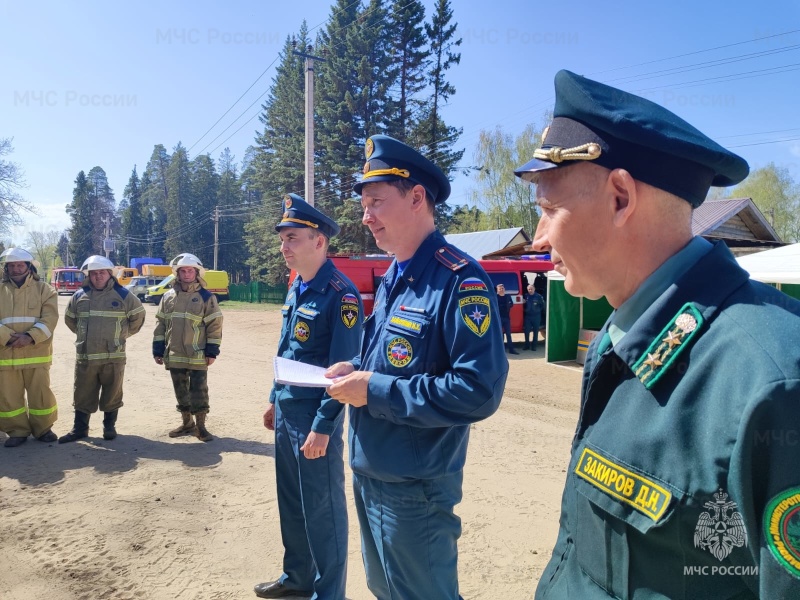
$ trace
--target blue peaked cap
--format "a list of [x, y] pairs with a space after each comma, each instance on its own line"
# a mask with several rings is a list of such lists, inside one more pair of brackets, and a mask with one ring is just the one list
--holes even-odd
[[340, 232], [340, 228], [338, 224], [327, 216], [306, 202], [301, 196], [292, 193], [284, 196], [282, 207], [282, 220], [275, 226], [275, 230], [279, 232], [283, 227], [300, 228], [310, 228], [317, 229], [329, 238], [333, 237]]
[[533, 159], [515, 171], [516, 176], [531, 182], [539, 171], [572, 165], [580, 161], [589, 161], [610, 169], [624, 168], [636, 179], [682, 198], [696, 208], [704, 201], [710, 187], [735, 185], [747, 177], [750, 168], [744, 159], [721, 146], [672, 112], [649, 100], [586, 78], [562, 69], [555, 76], [555, 96], [554, 119], [543, 135], [542, 146], [535, 151]]
[[417, 151], [396, 139], [383, 135], [374, 135], [367, 139], [365, 146], [365, 156], [367, 161], [364, 165], [362, 179], [354, 187], [354, 191], [360, 195], [364, 184], [383, 181], [406, 180], [423, 186], [431, 199], [436, 203], [444, 202], [449, 196], [451, 191], [450, 181], [441, 169]]

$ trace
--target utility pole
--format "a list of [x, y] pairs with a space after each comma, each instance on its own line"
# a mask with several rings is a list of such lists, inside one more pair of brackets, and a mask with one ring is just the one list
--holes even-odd
[[[314, 83], [314, 60], [325, 62], [323, 58], [311, 55], [312, 45], [306, 47], [307, 53], [295, 51], [292, 53], [305, 58], [305, 201], [314, 207]], [[296, 40], [292, 39], [293, 48], [296, 47]]]
[[219, 211], [219, 207], [215, 206], [213, 218], [214, 224], [214, 248], [213, 269], [217, 271], [218, 255], [218, 246], [219, 220], [220, 216]]
[[115, 251], [115, 246], [113, 240], [111, 240], [110, 235], [111, 216], [110, 213], [105, 213], [102, 219], [104, 226], [104, 233], [103, 248], [106, 258], [108, 258], [111, 251]]

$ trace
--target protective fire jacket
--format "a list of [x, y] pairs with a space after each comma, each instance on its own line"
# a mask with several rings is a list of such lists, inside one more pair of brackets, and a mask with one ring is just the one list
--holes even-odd
[[[19, 287], [5, 275], [0, 282], [0, 370], [35, 368], [50, 365], [52, 361], [52, 336], [58, 320], [57, 292], [48, 284], [39, 280], [39, 276], [31, 273]], [[7, 345], [13, 333], [28, 333], [35, 343], [19, 348], [12, 348]]]
[[219, 355], [222, 333], [223, 317], [216, 297], [198, 282], [187, 285], [187, 291], [183, 291], [180, 283], [176, 282], [174, 287], [163, 296], [156, 315], [157, 323], [153, 340], [153, 355], [163, 357], [165, 368], [207, 370], [206, 357], [215, 357]]
[[350, 409], [350, 460], [354, 472], [384, 481], [401, 481], [437, 478], [458, 472], [465, 464], [470, 424], [486, 418], [496, 411], [501, 400], [509, 367], [503, 344], [496, 295], [489, 277], [476, 261], [450, 245], [437, 230], [425, 240], [399, 275], [394, 261], [376, 291], [374, 311], [365, 322], [361, 354], [352, 361], [357, 369], [373, 372], [368, 384], [368, 404], [363, 407]]
[[139, 332], [145, 322], [145, 311], [139, 299], [123, 287], [112, 277], [101, 291], [87, 285], [73, 295], [65, 312], [65, 323], [71, 331], [77, 334], [76, 347], [76, 361], [98, 364], [109, 362], [126, 362], [125, 347], [127, 338]]

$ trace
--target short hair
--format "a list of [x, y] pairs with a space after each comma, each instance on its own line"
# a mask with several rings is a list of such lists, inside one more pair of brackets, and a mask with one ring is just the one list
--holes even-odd
[[[420, 184], [404, 179], [396, 179], [385, 182], [400, 191], [404, 196], [410, 192], [415, 186]], [[426, 189], [422, 186], [425, 191], [425, 198], [430, 213], [435, 215], [435, 203], [428, 193]]]

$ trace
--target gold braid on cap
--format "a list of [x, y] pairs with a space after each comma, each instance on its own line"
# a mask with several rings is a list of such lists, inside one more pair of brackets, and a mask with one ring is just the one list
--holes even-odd
[[596, 143], [588, 143], [580, 146], [569, 148], [553, 147], [546, 149], [541, 148], [534, 151], [534, 158], [555, 163], [560, 163], [567, 160], [593, 160], [597, 158], [601, 155], [601, 147]]
[[391, 168], [389, 169], [380, 169], [368, 171], [363, 174], [362, 179], [384, 175], [393, 175], [398, 176], [404, 178], [410, 178], [410, 173], [408, 170], [395, 168]]
[[315, 229], [319, 227], [319, 225], [315, 223], [309, 221], [288, 217], [284, 217], [281, 221], [281, 223], [287, 222], [291, 222], [301, 224]]

